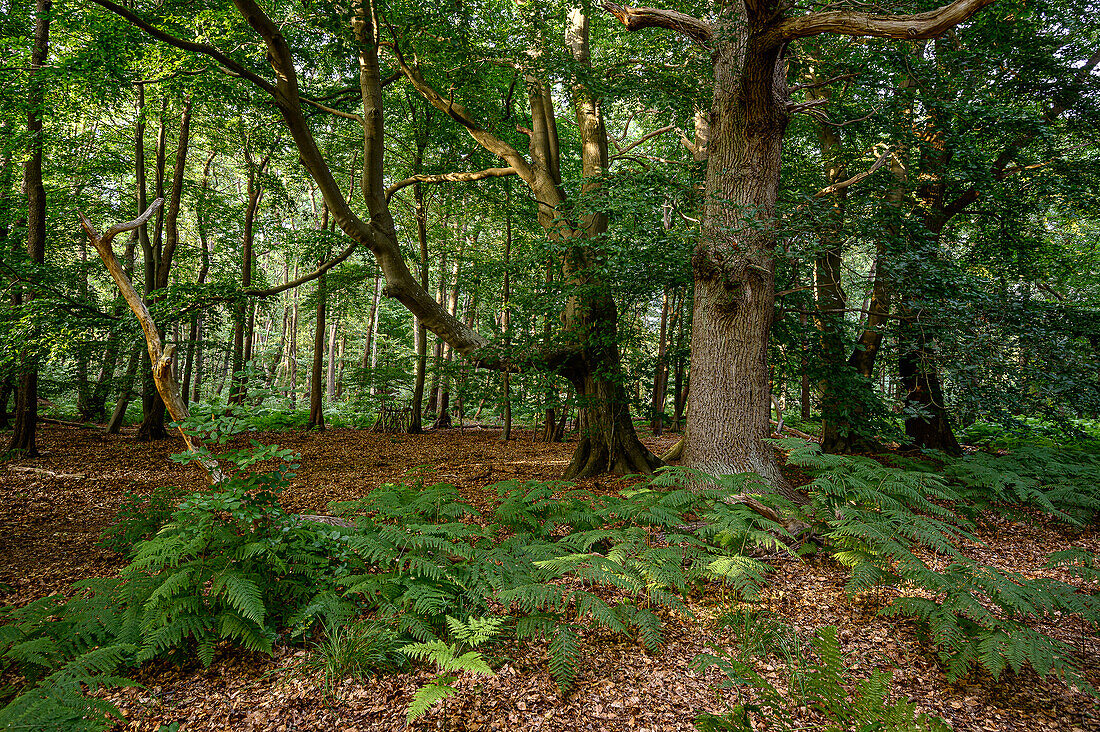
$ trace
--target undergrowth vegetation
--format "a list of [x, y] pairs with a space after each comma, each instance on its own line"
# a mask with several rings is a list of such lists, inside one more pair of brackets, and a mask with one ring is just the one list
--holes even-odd
[[[701, 654], [693, 661], [700, 673], [715, 667], [725, 678], [719, 685], [720, 691], [731, 690], [736, 699], [723, 714], [699, 713], [693, 721], [698, 732], [753, 732], [763, 726], [783, 732], [812, 729], [822, 732], [846, 732], [851, 729], [886, 732], [945, 732], [950, 728], [941, 720], [916, 711], [915, 705], [904, 700], [889, 701], [892, 673], [874, 670], [868, 679], [854, 680], [847, 673], [835, 626], [822, 627], [806, 644], [792, 627], [752, 610], [741, 609], [720, 617], [718, 624], [734, 630], [737, 648], [733, 653]], [[756, 670], [753, 662], [758, 659], [774, 659], [778, 664], [781, 684], [775, 685]], [[797, 716], [800, 709], [808, 711], [817, 723], [812, 727], [805, 726], [807, 719]]]
[[[489, 509], [479, 511], [448, 484], [385, 485], [359, 500], [330, 505], [338, 524], [314, 522], [285, 512], [277, 497], [296, 469], [296, 456], [273, 445], [181, 456], [182, 460], [216, 460], [230, 476], [206, 492], [181, 497], [169, 491], [128, 500], [104, 542], [130, 559], [117, 578], [92, 579], [75, 585], [68, 600], [54, 595], [2, 613], [0, 664], [19, 684], [8, 691], [0, 723], [42, 728], [104, 729], [117, 711], [101, 701], [81, 702], [83, 690], [125, 683], [117, 671], [154, 658], [195, 656], [208, 666], [223, 643], [266, 654], [278, 643], [311, 643], [310, 664], [332, 694], [341, 679], [393, 671], [417, 662], [434, 664], [439, 674], [414, 699], [410, 721], [453, 692], [457, 672], [492, 673], [477, 647], [485, 642], [529, 639], [546, 644], [549, 670], [564, 690], [577, 673], [584, 632], [595, 629], [639, 641], [652, 653], [663, 647], [666, 622], [692, 618], [687, 596], [704, 587], [725, 601], [756, 601], [767, 580], [769, 554], [822, 549], [851, 570], [848, 591], [857, 593], [885, 585], [898, 589], [885, 614], [911, 617], [923, 627], [951, 680], [980, 667], [994, 675], [1029, 668], [1093, 693], [1072, 647], [1035, 630], [1036, 620], [1056, 614], [1095, 628], [1100, 619], [1096, 593], [1065, 582], [1011, 572], [968, 559], [966, 548], [979, 543], [974, 524], [992, 510], [1041, 512], [1076, 526], [1090, 520], [1096, 508], [1100, 461], [1044, 447], [1000, 457], [980, 455], [944, 463], [932, 459], [893, 467], [868, 458], [830, 456], [801, 441], [784, 441], [789, 462], [812, 474], [809, 504], [798, 508], [766, 493], [746, 475], [714, 479], [686, 469], [670, 469], [615, 495], [597, 494], [558, 482], [499, 482]], [[781, 626], [740, 615], [740, 655], [702, 657], [699, 667], [718, 666], [735, 687], [752, 690], [726, 716], [700, 720], [700, 729], [746, 729], [749, 711], [778, 715], [790, 705], [812, 707], [837, 729], [873, 722], [876, 729], [937, 728], [906, 704], [888, 704], [889, 675], [878, 673], [856, 684], [853, 706], [838, 705], [847, 687], [834, 631], [823, 627], [808, 647]], [[239, 431], [244, 419], [207, 410], [189, 427], [215, 446]], [[1090, 583], [1097, 579], [1095, 555], [1069, 547], [1051, 556], [1048, 564]], [[782, 652], [793, 685], [779, 691], [752, 670], [752, 657]], [[795, 537], [742, 501], [745, 494], [811, 526], [809, 536]]]

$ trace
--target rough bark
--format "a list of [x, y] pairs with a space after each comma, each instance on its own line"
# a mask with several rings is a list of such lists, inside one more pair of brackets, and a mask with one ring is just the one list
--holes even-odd
[[758, 44], [749, 31], [749, 18], [742, 8], [723, 9], [716, 35], [714, 62], [715, 75], [702, 238], [692, 255], [695, 286], [691, 348], [692, 403], [687, 418], [686, 464], [714, 475], [754, 472], [787, 497], [797, 497], [780, 471], [773, 449], [764, 441], [770, 436], [769, 411], [770, 382], [767, 361], [767, 346], [774, 308], [774, 221], [782, 142], [788, 119], [786, 81], [779, 48]]
[[789, 40], [826, 33], [913, 39], [932, 37], [963, 20], [993, 0], [961, 0], [928, 13], [906, 16], [882, 16], [846, 11], [817, 12], [785, 19], [787, 7], [763, 0], [720, 5], [714, 25], [669, 11], [620, 7], [606, 0], [601, 4], [631, 30], [646, 27], [671, 28], [711, 47], [714, 66], [714, 95], [711, 114], [703, 230], [692, 261], [695, 284], [692, 342], [692, 404], [689, 412], [685, 459], [689, 465], [716, 474], [753, 471], [788, 497], [798, 498], [780, 472], [774, 453], [764, 440], [770, 433], [767, 345], [774, 308], [774, 217], [783, 137], [788, 119], [788, 94], [782, 53]]

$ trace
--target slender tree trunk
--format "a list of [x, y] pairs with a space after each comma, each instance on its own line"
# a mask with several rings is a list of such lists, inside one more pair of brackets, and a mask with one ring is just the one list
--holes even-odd
[[[20, 245], [9, 239], [12, 227], [11, 223], [15, 207], [13, 191], [14, 169], [12, 153], [13, 146], [8, 142], [14, 133], [15, 126], [11, 120], [0, 120], [0, 147], [3, 151], [3, 155], [0, 159], [0, 252], [14, 252]], [[12, 375], [5, 370], [0, 372], [0, 429], [8, 430], [10, 426], [7, 408], [13, 388]], [[17, 304], [18, 287], [12, 287], [12, 305]]]
[[[414, 316], [414, 334], [416, 357], [415, 376], [408, 432], [413, 434], [422, 432], [422, 408], [427, 372], [428, 330], [420, 320]], [[427, 211], [422, 186], [414, 184], [413, 188], [414, 206], [420, 257], [420, 284], [426, 290], [428, 286], [428, 264]], [[422, 157], [422, 148], [418, 148], [417, 163], [415, 167], [419, 170], [419, 163]]]
[[[138, 429], [137, 440], [142, 441], [165, 439], [168, 435], [165, 425], [165, 408], [154, 381], [147, 351], [142, 348], [142, 365], [141, 372], [143, 419]], [[155, 301], [155, 293], [159, 288], [159, 275], [163, 245], [164, 207], [157, 211], [152, 240], [147, 233], [147, 225], [139, 227], [139, 240], [142, 244], [146, 306], [152, 305]], [[167, 96], [163, 96], [161, 106], [155, 157], [155, 196], [163, 198], [167, 136]], [[145, 124], [139, 121], [135, 144], [139, 206], [139, 213], [145, 210], [147, 192], [145, 172], [144, 136]], [[144, 84], [139, 84], [139, 105], [143, 108], [145, 104]]]
[[[198, 401], [198, 389], [199, 377], [196, 372], [194, 395], [191, 394], [191, 384], [194, 361], [199, 361], [197, 371], [201, 371], [202, 313], [192, 313], [190, 321], [183, 381], [181, 387], [181, 396], [185, 406], [191, 401]], [[204, 169], [199, 203], [196, 212], [201, 261], [197, 282], [200, 286], [204, 284], [209, 270], [209, 253], [206, 229], [206, 218], [207, 196], [209, 191], [211, 166], [216, 155], [216, 151], [212, 151], [207, 158]]]
[[[506, 182], [505, 211], [505, 241], [503, 269], [501, 326], [506, 351], [510, 350], [511, 343], [510, 273], [511, 261], [512, 235], [511, 205], [510, 198], [511, 187], [510, 182]], [[501, 440], [506, 442], [511, 439], [512, 419], [510, 384], [510, 371], [505, 371], [503, 375], [503, 390], [502, 395], [504, 416]]]
[[[291, 309], [291, 318], [288, 351], [288, 369], [289, 397], [291, 410], [296, 408], [298, 363], [298, 332], [299, 304], [298, 289], [294, 288], [292, 296]], [[295, 279], [297, 279], [298, 268], [295, 264]]]
[[[246, 143], [245, 148], [246, 160], [249, 169], [247, 179], [247, 200], [242, 241], [241, 270], [241, 286], [246, 290], [252, 286], [252, 273], [254, 262], [254, 236], [255, 220], [263, 194], [259, 179], [270, 159], [270, 152], [256, 165]], [[252, 360], [253, 335], [255, 324], [255, 306], [253, 300], [237, 304], [235, 311], [233, 346], [233, 363], [235, 384], [230, 397], [230, 403], [240, 403], [243, 399], [247, 388], [244, 375], [245, 364]]]
[[10, 428], [9, 415], [7, 410], [11, 394], [13, 390], [13, 385], [10, 377], [0, 378], [0, 428], [5, 430]]
[[[47, 64], [49, 45], [49, 30], [52, 8], [51, 0], [36, 0], [36, 16], [29, 88], [27, 121], [28, 137], [28, 157], [24, 171], [24, 185], [28, 201], [27, 254], [30, 261], [40, 265], [44, 262], [46, 238], [46, 194], [44, 189], [42, 172], [44, 147], [43, 126], [43, 112], [45, 104], [45, 84], [40, 70]], [[18, 451], [28, 457], [37, 455], [36, 430], [38, 415], [38, 371], [31, 355], [25, 349], [20, 355], [19, 386], [13, 432], [8, 447], [8, 451]], [[23, 308], [35, 297], [31, 290], [22, 294]]]
[[327, 289], [327, 277], [323, 275], [318, 279], [318, 287], [312, 363], [310, 382], [310, 413], [307, 428], [324, 431], [325, 427], [323, 408], [323, 382], [324, 378], [323, 361], [325, 346], [325, 328]]
[[132, 348], [127, 367], [121, 381], [120, 392], [115, 407], [105, 430], [107, 434], [118, 434], [123, 424], [128, 406], [134, 394], [134, 383], [138, 368], [142, 362], [141, 351], [145, 350], [139, 341]]
[[658, 349], [653, 382], [651, 408], [651, 429], [654, 435], [658, 436], [662, 433], [664, 425], [664, 414], [668, 375], [668, 361], [667, 356], [670, 313], [673, 309], [669, 288], [665, 288], [663, 297], [658, 343]]
[[347, 337], [345, 333], [341, 338], [337, 352], [336, 358], [338, 365], [336, 380], [335, 397], [338, 399], [342, 398], [344, 390], [344, 385], [343, 378], [345, 354], [347, 342]]
[[[452, 418], [450, 412], [450, 383], [451, 379], [449, 372], [453, 354], [451, 346], [445, 343], [443, 346], [442, 373], [440, 377], [439, 390], [437, 400], [438, 412], [432, 428], [447, 428], [452, 426]], [[451, 278], [453, 285], [449, 294], [446, 307], [449, 313], [454, 317], [457, 313], [460, 284], [460, 271], [462, 251], [460, 250], [454, 261]], [[459, 233], [460, 241], [465, 241], [465, 231], [464, 224]]]
[[[819, 228], [819, 252], [815, 260], [814, 281], [816, 308], [816, 324], [819, 332], [821, 352], [821, 421], [822, 449], [828, 452], [850, 452], [859, 447], [852, 425], [845, 417], [857, 386], [851, 372], [847, 367], [844, 322], [847, 299], [842, 284], [842, 259], [841, 244], [848, 189], [843, 188], [832, 195], [834, 207], [827, 213], [828, 219]], [[833, 185], [847, 179], [847, 171], [840, 159], [842, 153], [839, 128], [818, 121], [819, 144], [827, 185]], [[827, 99], [828, 95], [824, 92], [819, 95], [811, 93], [811, 97]]]
[[[439, 411], [439, 400], [440, 394], [439, 389], [443, 359], [444, 343], [442, 338], [436, 338], [433, 353], [431, 372], [432, 376], [429, 391], [428, 413], [438, 417]], [[445, 294], [447, 290], [447, 255], [445, 251], [440, 255], [439, 276], [439, 284], [436, 297], [436, 301], [442, 304], [445, 302]]]
[[336, 315], [332, 320], [329, 329], [327, 351], [327, 364], [325, 374], [325, 380], [326, 388], [325, 390], [326, 398], [330, 401], [334, 400], [336, 395], [336, 372], [337, 350], [337, 335], [339, 323], [339, 314], [338, 311]]
[[377, 343], [379, 319], [379, 310], [381, 302], [381, 293], [384, 282], [381, 271], [375, 274], [374, 291], [367, 331], [367, 340], [364, 352], [362, 366], [367, 372], [366, 385], [370, 394], [377, 394], [375, 386], [375, 371], [377, 367]]

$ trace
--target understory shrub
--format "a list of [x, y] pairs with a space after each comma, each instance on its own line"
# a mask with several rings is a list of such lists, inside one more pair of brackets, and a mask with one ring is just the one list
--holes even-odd
[[407, 665], [407, 661], [401, 650], [402, 642], [392, 627], [378, 620], [344, 621], [329, 618], [325, 624], [321, 639], [314, 644], [311, 654], [307, 657], [306, 669], [321, 674], [326, 695], [333, 695], [337, 683], [346, 678], [363, 679], [375, 675], [397, 671]]

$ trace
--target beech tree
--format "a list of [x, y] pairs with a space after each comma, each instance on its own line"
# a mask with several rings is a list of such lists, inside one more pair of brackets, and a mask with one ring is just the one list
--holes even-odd
[[935, 38], [994, 0], [961, 0], [929, 12], [910, 15], [881, 15], [836, 9], [792, 16], [789, 2], [754, 0], [715, 3], [713, 19], [704, 20], [673, 10], [623, 6], [604, 0], [601, 5], [631, 31], [647, 28], [672, 29], [711, 49], [714, 67], [713, 98], [709, 123], [710, 136], [702, 229], [692, 260], [694, 280], [691, 392], [684, 457], [686, 464], [713, 474], [754, 472], [789, 498], [799, 498], [781, 474], [773, 450], [768, 444], [770, 397], [767, 349], [775, 302], [776, 201], [784, 136], [790, 117], [801, 109], [790, 100], [785, 64], [787, 44], [826, 33], [901, 39]]
[[[438, 94], [417, 70], [394, 49], [401, 72], [428, 101], [464, 127], [481, 145], [508, 163], [508, 167], [414, 178], [386, 187], [383, 173], [384, 139], [383, 90], [395, 77], [382, 78], [379, 62], [382, 20], [374, 3], [367, 0], [355, 5], [350, 28], [357, 54], [362, 113], [350, 114], [301, 97], [294, 54], [279, 26], [255, 0], [234, 0], [240, 15], [263, 42], [276, 79], [272, 81], [211, 45], [185, 40], [151, 25], [131, 10], [108, 0], [93, 0], [162, 42], [215, 59], [229, 73], [246, 80], [267, 94], [280, 113], [306, 170], [316, 185], [333, 222], [352, 239], [346, 250], [311, 273], [283, 285], [281, 289], [309, 282], [348, 257], [359, 246], [371, 250], [386, 280], [385, 294], [398, 300], [418, 318], [419, 323], [441, 337], [456, 353], [483, 367], [515, 371], [533, 363], [568, 377], [582, 397], [584, 419], [582, 439], [566, 476], [580, 477], [602, 472], [649, 472], [660, 462], [637, 440], [620, 380], [615, 329], [615, 306], [606, 287], [593, 277], [595, 254], [586, 241], [606, 229], [605, 217], [598, 213], [582, 215], [575, 223], [564, 217], [556, 135], [549, 86], [534, 78], [527, 80], [532, 119], [530, 159], [479, 125], [463, 106]], [[515, 174], [525, 181], [538, 202], [540, 220], [550, 237], [562, 244], [564, 274], [578, 285], [563, 317], [568, 339], [521, 357], [502, 353], [499, 348], [436, 300], [410, 271], [402, 255], [388, 200], [396, 189], [417, 183], [464, 182]], [[307, 106], [359, 121], [363, 130], [361, 190], [370, 219], [359, 218], [335, 180], [330, 163], [317, 143], [303, 107]], [[606, 166], [606, 141], [597, 101], [582, 86], [575, 93], [578, 122], [583, 129], [584, 173], [593, 180]], [[587, 51], [586, 17], [577, 14], [569, 42], [578, 63], [584, 64]]]

